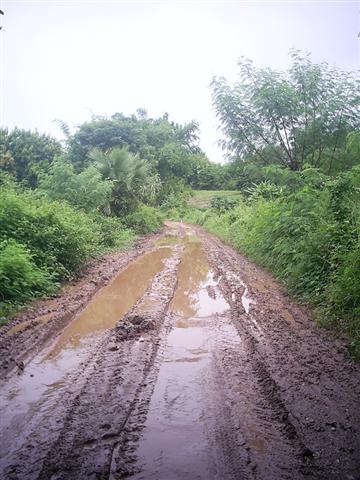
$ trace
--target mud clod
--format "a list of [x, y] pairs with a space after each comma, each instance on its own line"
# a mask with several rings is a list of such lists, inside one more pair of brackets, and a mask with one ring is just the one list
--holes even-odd
[[117, 335], [117, 339], [121, 340], [133, 338], [138, 335], [142, 333], [146, 332], [155, 328], [156, 324], [156, 320], [150, 313], [141, 315], [137, 314], [131, 315], [125, 317], [116, 328]]

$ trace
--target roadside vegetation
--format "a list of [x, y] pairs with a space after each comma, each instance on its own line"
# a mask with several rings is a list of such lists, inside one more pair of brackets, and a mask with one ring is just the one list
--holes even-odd
[[231, 201], [235, 205], [237, 201], [241, 199], [241, 192], [236, 190], [192, 190], [191, 196], [189, 200], [189, 204], [197, 208], [205, 209], [211, 206], [215, 203], [222, 202], [222, 201], [227, 203]]
[[292, 65], [286, 73], [255, 66], [245, 58], [239, 61], [239, 80], [232, 86], [223, 78], [215, 78], [212, 83], [213, 103], [223, 134], [222, 145], [229, 159], [225, 165], [211, 163], [199, 146], [199, 127], [195, 121], [182, 125], [170, 121], [168, 115], [152, 120], [142, 108], [129, 117], [118, 112], [110, 117], [94, 117], [72, 132], [65, 122], [57, 121], [66, 139], [60, 143], [51, 137], [18, 129], [0, 131], [1, 200], [0, 205], [0, 263], [1, 315], [5, 318], [12, 309], [37, 296], [51, 294], [61, 280], [75, 275], [90, 256], [129, 245], [137, 235], [157, 231], [166, 217], [199, 224], [274, 273], [296, 298], [314, 307], [320, 324], [348, 335], [351, 352], [360, 357], [360, 98], [359, 81], [355, 74], [339, 71], [324, 64], [314, 64], [308, 56], [292, 50]]
[[195, 121], [183, 126], [170, 122], [167, 115], [157, 119], [150, 119], [143, 109], [129, 117], [117, 113], [110, 118], [94, 117], [71, 134], [65, 122], [58, 122], [66, 139], [61, 143], [49, 136], [16, 128], [11, 131], [0, 129], [0, 316], [3, 322], [14, 311], [32, 298], [52, 294], [62, 280], [75, 276], [89, 258], [116, 249], [126, 248], [139, 235], [155, 232], [161, 228], [164, 216], [160, 207], [175, 203], [193, 187], [203, 185], [214, 187], [214, 173], [222, 167], [211, 164], [198, 145], [198, 127]]
[[230, 158], [226, 167], [241, 194], [240, 199], [232, 194], [215, 197], [213, 192], [201, 193], [200, 198], [211, 198], [208, 208], [195, 197], [189, 203], [169, 212], [172, 218], [199, 224], [274, 273], [284, 284], [290, 293], [303, 302], [313, 306], [320, 324], [347, 335], [351, 353], [360, 358], [360, 111], [359, 83], [355, 75], [330, 69], [326, 64], [313, 64], [308, 57], [294, 51], [292, 55], [293, 64], [289, 72], [276, 72], [270, 69], [259, 69], [246, 60], [241, 60], [239, 81], [233, 86], [229, 86], [225, 79], [213, 79], [214, 106], [223, 129], [224, 143]]

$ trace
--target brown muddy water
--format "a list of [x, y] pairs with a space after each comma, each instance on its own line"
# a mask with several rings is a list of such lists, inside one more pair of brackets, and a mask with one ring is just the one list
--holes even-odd
[[[172, 253], [172, 248], [164, 247], [143, 255], [121, 272], [115, 278], [109, 285], [99, 290], [87, 306], [64, 330], [57, 339], [47, 350], [42, 352], [26, 366], [25, 371], [1, 391], [0, 398], [0, 415], [1, 419], [0, 434], [2, 438], [0, 449], [0, 457], [4, 457], [13, 447], [13, 442], [16, 442], [16, 432], [21, 430], [24, 422], [29, 420], [36, 411], [45, 409], [51, 411], [52, 397], [56, 398], [60, 390], [65, 386], [67, 377], [85, 361], [91, 348], [104, 330], [113, 327], [137, 301], [144, 293], [153, 278], [164, 267], [164, 262]], [[22, 331], [19, 325], [16, 331]], [[11, 334], [17, 333], [11, 330]]]
[[169, 335], [154, 392], [152, 396], [143, 435], [140, 441], [137, 454], [139, 472], [132, 477], [136, 480], [167, 479], [200, 479], [215, 478], [212, 462], [209, 458], [208, 433], [204, 420], [206, 416], [206, 382], [209, 372], [213, 348], [213, 339], [209, 322], [210, 318], [226, 312], [230, 307], [219, 289], [220, 278], [210, 269], [200, 242], [197, 238], [190, 235], [183, 240], [185, 246], [178, 272], [178, 284], [169, 310], [178, 317]]
[[[167, 339], [156, 385], [151, 399], [143, 436], [140, 440], [138, 450], [138, 465], [142, 472], [135, 475], [135, 479], [152, 479], [165, 478], [178, 479], [189, 478], [196, 479], [217, 478], [210, 458], [208, 440], [209, 436], [206, 403], [211, 389], [206, 388], [211, 371], [212, 358], [216, 349], [214, 334], [214, 326], [222, 314], [226, 314], [230, 308], [220, 289], [221, 277], [210, 268], [200, 241], [189, 228], [183, 238], [172, 235], [160, 239], [156, 244], [156, 250], [140, 257], [119, 274], [110, 284], [100, 290], [86, 307], [63, 331], [53, 343], [26, 366], [25, 370], [0, 393], [1, 437], [0, 456], [4, 459], [17, 448], [17, 442], [24, 425], [36, 418], [35, 414], [40, 412], [45, 417], [51, 417], [53, 407], [79, 370], [87, 361], [102, 333], [115, 325], [144, 294], [157, 273], [163, 269], [165, 261], [172, 255], [180, 255], [180, 263], [177, 273], [177, 286], [167, 311], [176, 318]], [[219, 325], [217, 333], [240, 341], [235, 331], [225, 332]], [[245, 289], [242, 299], [245, 310], [249, 311], [250, 303], [246, 287], [242, 283]], [[150, 296], [141, 307], [150, 312], [153, 306]], [[28, 327], [19, 325], [11, 335]]]
[[[10, 329], [7, 333], [7, 335], [15, 335], [16, 333], [20, 333], [33, 326], [34, 321], [32, 320], [27, 320], [23, 322], [16, 325]], [[55, 314], [51, 313], [47, 313], [36, 319], [36, 326], [39, 325], [48, 323], [53, 316]]]
[[112, 283], [99, 291], [88, 305], [63, 332], [56, 343], [53, 349], [49, 352], [48, 357], [56, 357], [65, 349], [77, 350], [85, 339], [92, 335], [110, 328], [116, 324], [143, 295], [147, 287], [155, 275], [163, 268], [164, 260], [170, 256], [172, 252], [171, 248], [165, 247], [144, 255], [138, 259], [117, 276]]
[[146, 480], [163, 478], [180, 479], [213, 478], [208, 470], [212, 467], [208, 464], [206, 432], [202, 421], [204, 400], [202, 387], [210, 359], [207, 331], [206, 319], [179, 319], [168, 338], [166, 349], [153, 395], [151, 400], [143, 436], [140, 441], [138, 452], [138, 460], [141, 472], [132, 477], [137, 480]]
[[178, 285], [173, 299], [170, 305], [170, 311], [183, 318], [204, 317], [218, 313], [222, 313], [230, 307], [222, 295], [218, 285], [220, 280], [210, 268], [207, 262], [206, 257], [201, 244], [196, 237], [189, 236], [185, 238], [185, 248], [178, 271]]

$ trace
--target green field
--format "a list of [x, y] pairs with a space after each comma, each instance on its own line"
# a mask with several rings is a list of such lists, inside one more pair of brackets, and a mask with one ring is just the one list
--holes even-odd
[[205, 209], [209, 207], [211, 203], [211, 200], [215, 197], [223, 197], [228, 198], [233, 200], [240, 199], [241, 195], [240, 191], [228, 190], [193, 190], [193, 196], [189, 200], [189, 204], [194, 207], [202, 209]]

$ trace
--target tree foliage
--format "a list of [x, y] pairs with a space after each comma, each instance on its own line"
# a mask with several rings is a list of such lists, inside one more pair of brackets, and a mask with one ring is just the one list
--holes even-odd
[[13, 175], [17, 181], [22, 181], [30, 187], [37, 187], [39, 177], [43, 172], [47, 172], [54, 158], [62, 153], [62, 148], [60, 143], [53, 138], [47, 135], [16, 128], [9, 132], [7, 129], [0, 129], [0, 169]]
[[[126, 147], [130, 153], [139, 155], [141, 159], [146, 159], [152, 169], [151, 184], [153, 192], [160, 189], [160, 179], [163, 187], [165, 183], [171, 183], [175, 177], [180, 179], [186, 184], [195, 188], [224, 188], [225, 176], [225, 169], [219, 165], [212, 164], [201, 150], [199, 146], [199, 125], [194, 121], [182, 125], [170, 121], [167, 114], [157, 119], [148, 118], [146, 110], [139, 109], [135, 115], [126, 116], [118, 112], [110, 117], [93, 117], [91, 121], [83, 124], [68, 140], [68, 156], [78, 172], [94, 161], [90, 153], [95, 148], [100, 151], [106, 152], [116, 148]], [[155, 193], [147, 201], [154, 203]], [[155, 188], [155, 172], [158, 176]], [[149, 188], [146, 187], [145, 191], [149, 192]]]
[[325, 63], [318, 64], [312, 63], [309, 56], [294, 50], [291, 52], [292, 66], [288, 71], [282, 72], [269, 68], [257, 68], [250, 60], [242, 59], [239, 63], [239, 80], [231, 87], [224, 78], [215, 78], [212, 83], [214, 108], [220, 121], [225, 138], [221, 144], [232, 154], [239, 156], [242, 160], [249, 159], [262, 165], [277, 163], [293, 170], [299, 170], [307, 163], [317, 168], [324, 168], [327, 173], [332, 173], [336, 167], [336, 162], [341, 162], [338, 153], [342, 148], [348, 134], [360, 128], [360, 86], [358, 77], [354, 74], [340, 71], [330, 67]]
[[95, 168], [99, 171], [103, 179], [112, 182], [112, 193], [110, 202], [111, 212], [116, 215], [126, 214], [135, 210], [143, 196], [147, 194], [151, 195], [157, 180], [155, 176], [152, 185], [151, 180], [151, 167], [149, 162], [140, 158], [139, 154], [132, 154], [126, 146], [121, 148], [114, 148], [104, 152], [99, 149], [94, 149], [89, 153], [89, 157], [94, 163]]
[[111, 199], [112, 185], [112, 181], [103, 180], [101, 174], [95, 167], [91, 165], [81, 172], [76, 173], [72, 164], [62, 157], [58, 157], [51, 165], [47, 174], [43, 174], [40, 178], [39, 185], [39, 190], [45, 192], [48, 198], [55, 201], [66, 201], [73, 206], [82, 209], [87, 212], [97, 210], [105, 213], [109, 211], [109, 204]]
[[157, 158], [160, 150], [170, 144], [174, 144], [183, 149], [184, 153], [199, 153], [200, 149], [198, 145], [199, 137], [199, 131], [198, 124], [194, 121], [184, 125], [177, 124], [169, 121], [167, 114], [157, 119], [148, 118], [146, 110], [138, 110], [137, 115], [126, 116], [121, 113], [116, 113], [110, 117], [93, 117], [92, 121], [82, 124], [77, 131], [69, 140], [69, 156], [77, 169], [83, 169], [89, 160], [88, 154], [92, 149], [97, 148], [104, 151], [117, 147], [127, 147], [133, 154], [139, 154], [141, 158], [145, 158], [153, 165], [157, 166]]

